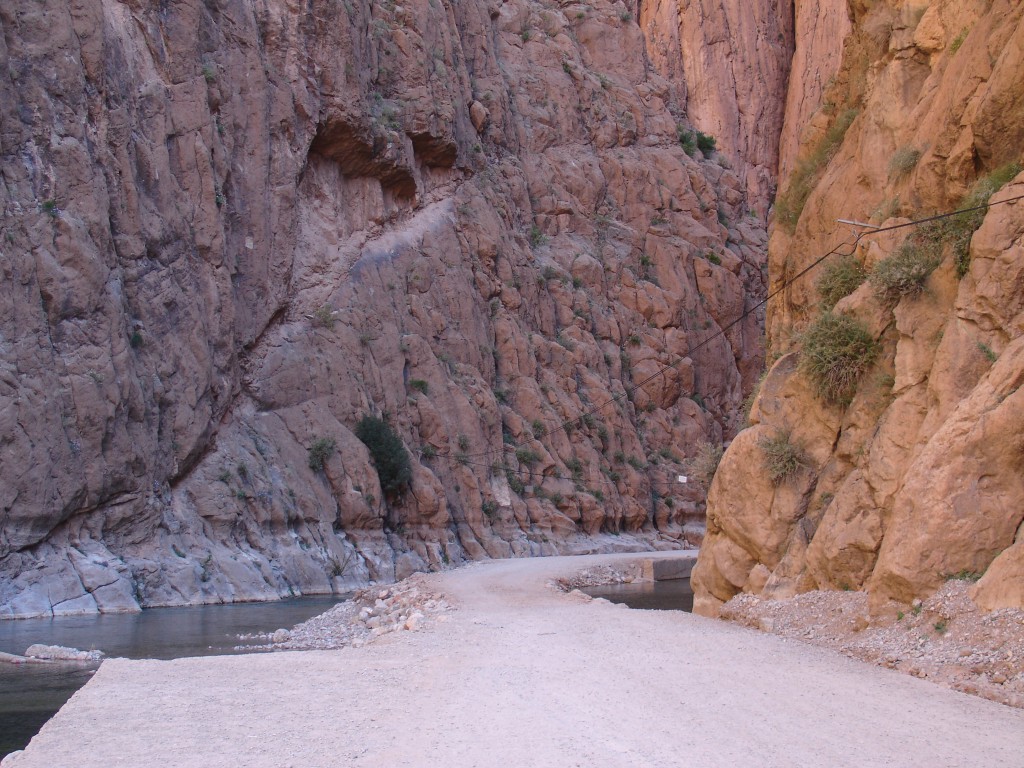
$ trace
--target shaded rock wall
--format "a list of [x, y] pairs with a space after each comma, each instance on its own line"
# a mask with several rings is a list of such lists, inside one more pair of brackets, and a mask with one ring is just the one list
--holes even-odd
[[[665, 77], [686, 87], [686, 111], [697, 129], [716, 138], [717, 146], [745, 181], [757, 214], [765, 218], [776, 184], [782, 128], [787, 106], [784, 99], [795, 45], [794, 4], [787, 2], [739, 2], [735, 0], [705, 0], [683, 3], [660, 1], [640, 4], [640, 25], [646, 35], [651, 61]], [[823, 53], [816, 45], [810, 53], [816, 67]], [[822, 28], [831, 28], [832, 13], [821, 19]], [[803, 16], [817, 18], [818, 7], [804, 10]], [[816, 23], [809, 18], [803, 23]]]
[[[721, 441], [736, 431], [735, 409], [762, 366], [758, 316], [688, 355], [762, 295], [766, 234], [748, 206], [744, 178], [714, 161], [688, 158], [677, 142], [685, 88], [661, 76], [646, 58], [643, 35], [620, 2], [558, 7], [523, 1], [491, 3], [317, 1], [302, 8], [274, 2], [185, 2], [167, 6], [87, 1], [7, 3], [1, 10], [0, 167], [4, 213], [0, 268], [0, 616], [45, 615], [330, 592], [467, 559], [646, 546], [679, 546], [688, 525], [699, 536], [703, 500], [697, 490], [680, 490], [672, 480], [701, 440]], [[363, 413], [385, 414], [412, 454], [413, 480], [404, 498], [387, 500], [354, 424]], [[320, 470], [309, 459], [315, 445], [332, 446]], [[674, 361], [671, 372], [632, 388]]]
[[[770, 342], [777, 359], [765, 378], [750, 416], [751, 428], [740, 433], [726, 453], [708, 496], [708, 531], [694, 575], [697, 610], [710, 614], [739, 591], [782, 597], [812, 589], [868, 589], [875, 611], [889, 611], [932, 592], [950, 575], [981, 577], [973, 596], [982, 607], [1021, 606], [1020, 574], [1024, 531], [1024, 403], [1019, 386], [1024, 382], [1024, 303], [1024, 219], [1020, 203], [990, 208], [970, 241], [969, 258], [958, 274], [952, 229], [931, 240], [942, 260], [919, 291], [886, 299], [865, 283], [836, 305], [835, 312], [857, 318], [877, 341], [881, 353], [848, 405], [824, 404], [799, 368], [802, 329], [822, 313], [814, 273], [796, 282], [768, 307]], [[925, 7], [899, 3], [850, 3], [840, 66], [825, 88], [806, 66], [799, 35], [788, 105], [805, 114], [821, 93], [817, 112], [798, 136], [789, 115], [782, 143], [784, 169], [769, 252], [772, 286], [779, 286], [849, 235], [834, 223], [840, 217], [890, 226], [953, 208], [995, 175], [1013, 176], [1022, 160], [1020, 109], [1024, 101], [1024, 9], [1018, 3], [997, 2], [933, 2]], [[787, 434], [802, 454], [803, 468], [776, 487], [769, 481], [761, 438]], [[908, 231], [895, 231], [861, 240], [855, 255], [868, 270], [900, 250]], [[1024, 176], [1019, 175], [992, 197], [996, 201], [1024, 194]]]

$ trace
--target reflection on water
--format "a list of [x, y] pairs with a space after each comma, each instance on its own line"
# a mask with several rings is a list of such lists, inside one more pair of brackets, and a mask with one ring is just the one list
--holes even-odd
[[634, 609], [693, 611], [693, 593], [689, 579], [675, 579], [666, 581], [638, 582], [585, 588], [580, 590], [593, 597], [601, 597], [615, 603], [622, 603]]
[[[95, 615], [41, 619], [0, 621], [0, 651], [21, 655], [33, 643], [69, 646], [85, 650], [98, 649], [110, 657], [169, 659], [187, 656], [234, 654], [238, 634], [273, 631], [281, 627], [288, 628], [328, 609], [343, 598], [333, 596], [295, 599], [268, 603], [248, 603], [180, 608], [148, 609], [138, 614]], [[14, 750], [23, 748], [44, 723], [92, 676], [94, 670], [80, 665], [12, 665], [0, 663], [0, 758]]]

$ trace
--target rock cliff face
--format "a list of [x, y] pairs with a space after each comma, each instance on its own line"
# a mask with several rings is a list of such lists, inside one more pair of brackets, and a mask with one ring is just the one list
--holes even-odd
[[[685, 80], [667, 78], [647, 59], [643, 33], [621, 2], [572, 3], [320, 0], [304, 5], [192, 0], [168, 5], [92, 0], [25, 2], [0, 7], [0, 170], [4, 213], [0, 262], [0, 616], [34, 616], [329, 592], [462, 560], [633, 546], [676, 546], [703, 518], [699, 491], [680, 491], [673, 478], [702, 440], [718, 442], [735, 434], [737, 406], [762, 367], [758, 316], [715, 336], [764, 293], [766, 232], [746, 191], [752, 177], [763, 187], [779, 143], [756, 125], [781, 119], [781, 109], [739, 76], [725, 85], [738, 94], [717, 106], [697, 63]], [[385, 415], [412, 455], [412, 483], [404, 497], [387, 499], [354, 424], [364, 414]], [[720, 133], [739, 170], [682, 150], [676, 130], [687, 123], [687, 91], [693, 120]], [[786, 12], [764, 12], [772, 22], [755, 36], [777, 84], [785, 79]], [[685, 17], [684, 44], [698, 18]]]
[[[896, 229], [859, 239], [842, 273], [832, 260], [787, 287], [783, 285], [851, 234], [834, 220], [842, 217], [889, 227], [959, 207], [1023, 195], [1024, 99], [1024, 6], [1007, 0], [987, 2], [863, 3], [852, 0], [823, 9], [816, 19], [838, 13], [842, 23], [814, 26], [797, 4], [797, 39], [781, 153], [782, 175], [769, 251], [772, 286], [785, 289], [768, 307], [769, 345], [775, 356], [750, 413], [750, 428], [740, 433], [727, 450], [708, 496], [708, 531], [694, 575], [697, 610], [710, 615], [739, 591], [782, 597], [813, 589], [867, 589], [875, 612], [885, 612], [931, 593], [950, 576], [979, 578], [972, 595], [983, 609], [1024, 605], [1024, 311], [1024, 201], [915, 228]], [[833, 302], [832, 314], [853, 319], [868, 339], [855, 346], [848, 337], [823, 339], [821, 318]], [[823, 360], [840, 361], [829, 371], [855, 379], [853, 394], [834, 398], [814, 369]], [[816, 51], [835, 51], [838, 58], [821, 57]]]
[[746, 184], [752, 207], [764, 218], [775, 189], [779, 155], [779, 145], [786, 104], [780, 96], [785, 93], [794, 49], [794, 10], [791, 2], [744, 2], [740, 0], [700, 0], [684, 3], [657, 0], [640, 5], [640, 24], [645, 33], [652, 62], [665, 77], [687, 88], [687, 112], [696, 128], [715, 137], [719, 149], [727, 155]]

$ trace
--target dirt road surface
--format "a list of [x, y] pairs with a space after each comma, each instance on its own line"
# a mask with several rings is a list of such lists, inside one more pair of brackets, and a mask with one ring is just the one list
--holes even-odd
[[4, 768], [181, 767], [314, 768], [334, 766], [529, 768], [606, 767], [869, 766], [1020, 767], [1024, 764], [1024, 713], [806, 645], [690, 614], [633, 610], [554, 591], [546, 582], [588, 565], [636, 559], [636, 554], [485, 562], [430, 578], [459, 610], [419, 631], [391, 633], [364, 648], [156, 661], [108, 660], [23, 752], [4, 761]]

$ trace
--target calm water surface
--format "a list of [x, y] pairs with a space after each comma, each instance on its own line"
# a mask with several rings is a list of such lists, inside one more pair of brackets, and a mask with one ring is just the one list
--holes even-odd
[[[279, 628], [288, 628], [328, 609], [343, 598], [335, 596], [293, 599], [269, 603], [251, 603], [180, 608], [148, 609], [138, 614], [100, 615], [46, 619], [0, 621], [0, 651], [21, 655], [33, 643], [69, 646], [85, 650], [98, 649], [110, 657], [166, 659], [236, 653], [237, 634], [273, 631]], [[0, 663], [0, 758], [12, 751], [23, 748], [39, 729], [91, 676], [95, 670], [74, 665], [11, 665]]]
[[615, 603], [621, 603], [635, 609], [662, 610], [678, 610], [691, 612], [693, 607], [693, 593], [689, 579], [677, 579], [673, 580], [611, 585], [585, 588], [580, 590], [593, 597], [601, 597]]

